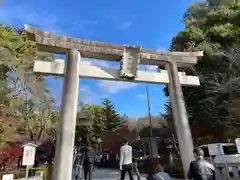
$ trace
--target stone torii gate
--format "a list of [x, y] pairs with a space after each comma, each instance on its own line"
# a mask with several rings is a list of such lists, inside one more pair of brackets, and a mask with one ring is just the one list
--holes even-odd
[[[66, 62], [55, 62], [35, 61], [34, 68], [34, 72], [46, 75], [51, 75], [64, 76], [63, 90], [62, 95], [60, 113], [60, 118], [57, 129], [57, 138], [54, 165], [53, 180], [71, 180], [74, 142], [78, 96], [79, 78], [89, 78], [110, 80], [117, 81], [123, 81], [149, 83], [158, 84], [168, 84], [173, 111], [175, 127], [177, 134], [185, 176], [188, 169], [190, 161], [193, 160], [193, 144], [182, 92], [181, 85], [190, 86], [196, 86], [200, 85], [198, 76], [188, 76], [183, 72], [178, 72], [178, 67], [185, 67], [193, 65], [197, 63], [197, 58], [203, 55], [203, 52], [160, 52], [152, 50], [147, 50], [141, 47], [110, 44], [62, 36], [55, 33], [44, 31], [25, 25], [25, 29], [28, 34], [28, 38], [36, 42], [38, 51], [60, 54], [66, 54]], [[119, 70], [93, 66], [85, 62], [81, 62], [81, 57], [118, 61], [122, 62]], [[138, 64], [161, 66], [165, 66], [165, 70], [159, 70], [159, 72], [150, 72], [138, 71]]]

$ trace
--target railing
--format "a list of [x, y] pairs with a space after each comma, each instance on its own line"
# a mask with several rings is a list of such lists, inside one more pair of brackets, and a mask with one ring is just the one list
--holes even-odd
[[216, 170], [216, 177], [217, 175], [216, 179], [233, 180], [240, 180], [240, 163], [217, 163], [219, 164], [215, 164]]

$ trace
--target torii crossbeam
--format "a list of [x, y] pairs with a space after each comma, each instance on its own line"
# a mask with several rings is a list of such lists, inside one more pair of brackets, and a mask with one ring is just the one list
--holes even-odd
[[[101, 42], [90, 41], [58, 35], [55, 33], [44, 31], [26, 25], [25, 29], [28, 34], [28, 38], [36, 42], [38, 51], [60, 54], [66, 54], [67, 58], [65, 62], [53, 62], [35, 61], [34, 68], [34, 72], [46, 75], [53, 75], [64, 76], [63, 90], [62, 94], [60, 114], [60, 120], [58, 124], [56, 149], [54, 165], [53, 180], [71, 180], [73, 153], [77, 109], [78, 89], [78, 82], [79, 77], [84, 78], [105, 79], [105, 80], [137, 82], [161, 84], [168, 84], [173, 111], [175, 127], [177, 134], [185, 175], [186, 175], [190, 161], [193, 160], [193, 144], [184, 102], [181, 85], [188, 86], [196, 86], [200, 85], [199, 78], [195, 76], [186, 75], [185, 72], [178, 72], [178, 67], [184, 67], [191, 66], [197, 63], [197, 58], [203, 55], [203, 52], [162, 52], [151, 50], [147, 50], [142, 47], [110, 44]], [[80, 61], [81, 57], [117, 61], [121, 63], [119, 70], [97, 67]], [[161, 66], [165, 66], [166, 70], [160, 70], [160, 72], [144, 72], [138, 70], [139, 64]]]

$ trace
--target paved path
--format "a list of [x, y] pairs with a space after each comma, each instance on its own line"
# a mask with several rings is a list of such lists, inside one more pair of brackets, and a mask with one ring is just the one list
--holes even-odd
[[[95, 167], [93, 173], [93, 180], [120, 180], [120, 170], [104, 169], [103, 168], [99, 169]], [[125, 180], [129, 180], [128, 174], [126, 174]], [[142, 180], [146, 180], [146, 177], [142, 176], [141, 179]], [[136, 175], [134, 178], [135, 179], [137, 179]]]
[[[120, 180], [120, 171], [116, 170], [102, 169], [98, 170], [100, 169], [95, 169], [93, 175], [93, 180]], [[125, 179], [128, 180], [129, 180], [129, 177], [127, 173], [126, 172], [126, 176]], [[142, 180], [146, 180], [146, 177], [142, 176], [141, 179]], [[136, 175], [134, 179], [137, 179]]]
[[[93, 180], [120, 180], [120, 171], [116, 170], [108, 169], [101, 169], [95, 168], [93, 172]], [[141, 178], [141, 180], [146, 180], [146, 175], [142, 175]], [[128, 174], [126, 174], [125, 180], [129, 180]], [[137, 180], [137, 178], [138, 177], [134, 176], [134, 179]], [[176, 180], [178, 179], [173, 179]]]

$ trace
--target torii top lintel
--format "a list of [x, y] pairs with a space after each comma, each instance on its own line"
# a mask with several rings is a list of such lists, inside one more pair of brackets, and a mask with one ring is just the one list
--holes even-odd
[[[40, 30], [31, 26], [25, 25], [25, 29], [28, 35], [28, 38], [36, 42], [39, 51], [60, 54], [64, 54], [70, 49], [78, 49], [80, 52], [82, 57], [108, 60], [119, 61], [122, 59], [126, 45], [122, 45], [112, 44], [101, 42], [86, 40], [59, 35], [53, 32], [51, 32]], [[187, 66], [192, 65], [197, 63], [197, 58], [204, 55], [202, 51], [196, 52], [164, 52], [152, 50], [147, 50], [142, 47], [136, 46], [126, 46], [139, 49], [140, 60], [140, 64], [155, 65], [160, 65], [164, 64], [169, 61], [173, 56], [176, 63], [180, 66]]]

